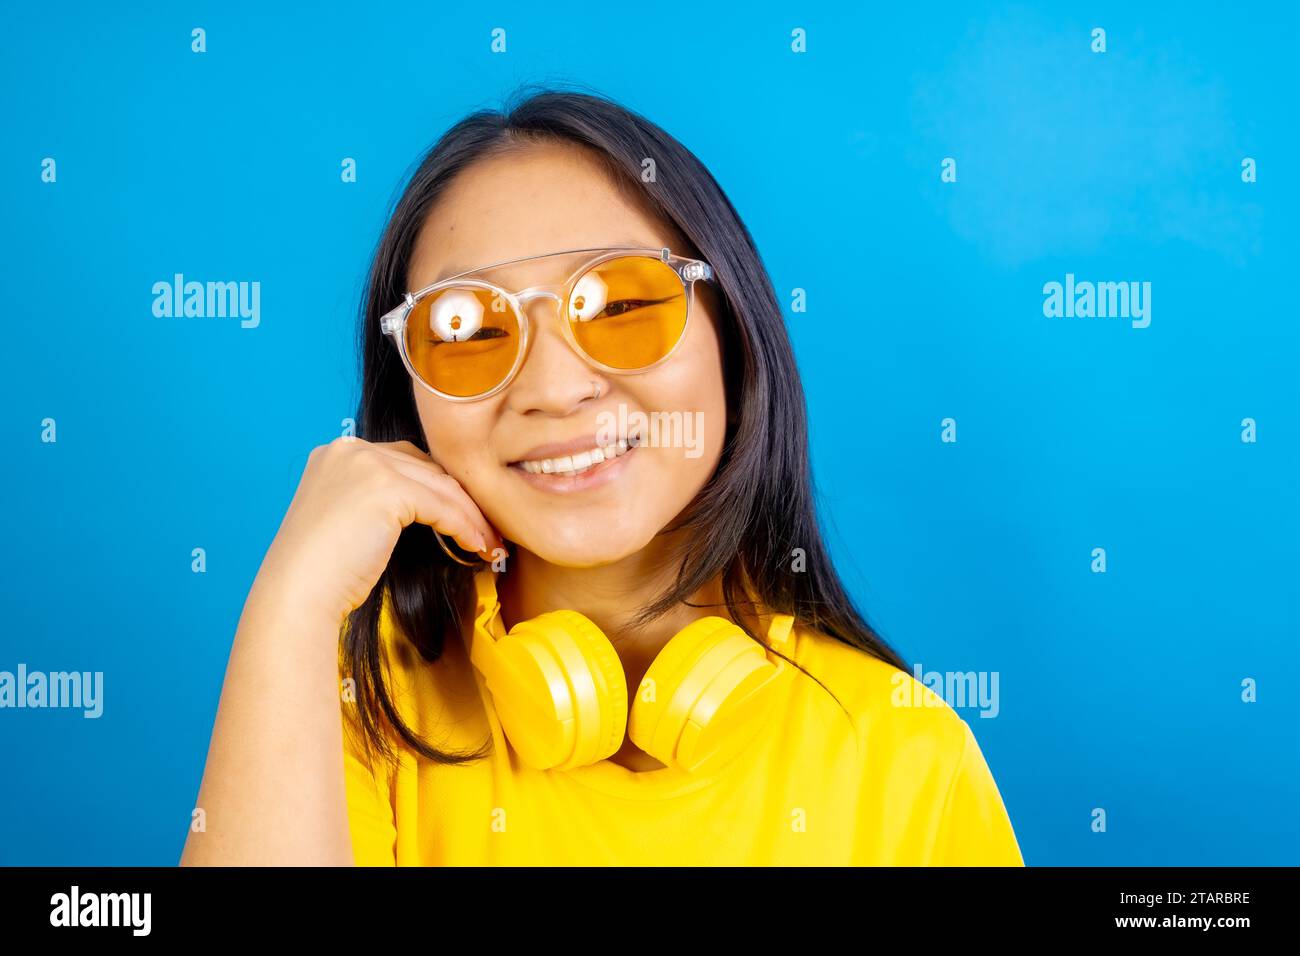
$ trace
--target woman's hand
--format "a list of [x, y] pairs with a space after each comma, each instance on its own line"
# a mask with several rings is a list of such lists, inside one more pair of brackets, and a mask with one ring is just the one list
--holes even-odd
[[464, 549], [492, 561], [494, 549], [504, 546], [501, 539], [460, 484], [418, 447], [409, 441], [373, 443], [354, 437], [341, 437], [312, 450], [297, 490], [259, 572], [259, 585], [293, 603], [298, 601], [332, 614], [340, 621], [367, 599], [385, 569], [402, 529], [416, 521], [451, 537]]
[[206, 828], [190, 831], [181, 860], [184, 865], [348, 865], [355, 862], [347, 809], [338, 648], [339, 629], [348, 614], [367, 599], [385, 569], [402, 530], [417, 520], [455, 538], [465, 549], [488, 557], [501, 540], [460, 485], [411, 442], [374, 443], [341, 437], [311, 451], [302, 479], [245, 602], [230, 657], [197, 804], [203, 810]]

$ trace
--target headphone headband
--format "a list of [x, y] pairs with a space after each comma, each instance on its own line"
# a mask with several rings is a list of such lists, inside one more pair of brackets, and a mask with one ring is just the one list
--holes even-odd
[[763, 646], [730, 621], [717, 615], [691, 621], [665, 644], [648, 669], [634, 700], [629, 700], [624, 669], [614, 646], [593, 622], [575, 610], [554, 610], [517, 624], [506, 634], [493, 570], [486, 568], [475, 573], [476, 611], [469, 651], [471, 662], [493, 696], [497, 718], [523, 763], [535, 769], [570, 769], [607, 759], [621, 747], [625, 733], [638, 747], [667, 766], [698, 773], [720, 765], [737, 755], [759, 732], [762, 715], [770, 712], [778, 681], [788, 664], [773, 645], [786, 643], [795, 623], [791, 614], [774, 614], [768, 629], [768, 646]]

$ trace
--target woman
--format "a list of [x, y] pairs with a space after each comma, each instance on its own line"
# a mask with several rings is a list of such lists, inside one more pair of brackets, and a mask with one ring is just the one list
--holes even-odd
[[340, 438], [311, 452], [300, 486], [254, 584], [239, 625], [199, 798], [204, 827], [190, 834], [182, 863], [395, 864], [1022, 864], [1015, 837], [993, 779], [967, 724], [924, 687], [854, 609], [829, 560], [814, 516], [802, 391], [778, 304], [748, 230], [700, 160], [660, 128], [598, 95], [541, 91], [506, 113], [477, 112], [456, 125], [430, 150], [399, 201], [377, 251], [362, 317], [363, 386], [357, 438]]

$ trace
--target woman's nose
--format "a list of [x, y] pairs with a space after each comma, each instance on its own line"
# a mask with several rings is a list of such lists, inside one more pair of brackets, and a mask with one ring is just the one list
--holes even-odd
[[608, 394], [610, 390], [604, 376], [575, 352], [566, 339], [559, 298], [549, 293], [539, 293], [529, 302], [523, 303], [531, 328], [531, 339], [525, 360], [515, 380], [507, 391], [507, 403], [518, 413], [536, 412], [561, 417], [573, 412], [595, 393], [594, 383], [600, 383], [599, 394]]

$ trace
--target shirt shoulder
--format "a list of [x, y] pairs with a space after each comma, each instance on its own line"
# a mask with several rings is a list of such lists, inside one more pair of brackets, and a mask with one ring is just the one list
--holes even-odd
[[[835, 693], [853, 721], [861, 762], [858, 782], [864, 820], [879, 821], [880, 831], [871, 835], [876, 845], [894, 845], [894, 862], [934, 865], [1023, 865], [1023, 860], [1003, 799], [971, 727], [946, 700], [905, 671], [858, 648], [811, 628], [797, 625], [794, 659]], [[806, 682], [813, 693], [827, 696], [816, 685]]]
[[879, 747], [887, 744], [929, 748], [933, 757], [954, 763], [965, 745], [969, 726], [945, 700], [908, 673], [862, 649], [807, 626], [796, 624], [795, 660], [828, 687], [850, 713], [859, 734]]

